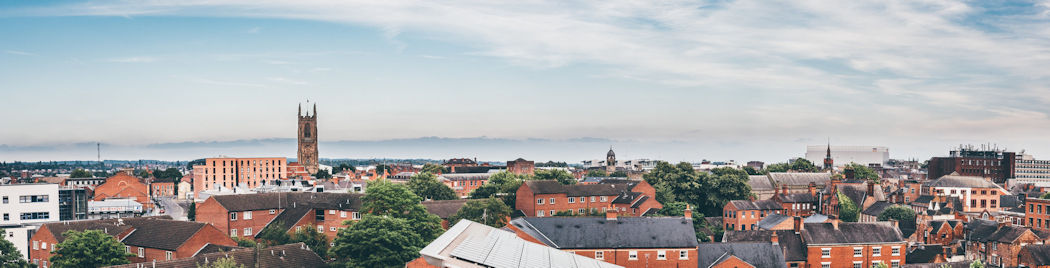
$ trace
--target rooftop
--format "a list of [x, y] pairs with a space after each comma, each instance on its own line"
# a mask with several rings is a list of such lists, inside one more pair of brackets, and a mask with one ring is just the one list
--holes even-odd
[[538, 239], [549, 246], [561, 249], [594, 249], [603, 248], [607, 249], [630, 248], [689, 248], [696, 247], [697, 241], [693, 227], [692, 220], [680, 217], [623, 217], [613, 220], [608, 220], [604, 217], [523, 217], [512, 220], [510, 224], [529, 235]]
[[442, 267], [526, 267], [547, 268], [554, 267], [577, 268], [614, 268], [619, 266], [527, 241], [518, 237], [513, 233], [505, 231], [467, 220], [461, 220], [436, 239], [422, 249], [420, 253], [425, 261], [429, 264]]

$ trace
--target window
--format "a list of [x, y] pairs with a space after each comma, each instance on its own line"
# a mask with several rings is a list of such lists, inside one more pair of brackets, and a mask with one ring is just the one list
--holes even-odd
[[666, 260], [666, 254], [665, 250], [658, 250], [657, 253], [657, 260]]
[[822, 248], [821, 251], [821, 257], [824, 258], [830, 258], [830, 248]]
[[595, 259], [599, 259], [600, 260], [604, 259], [604, 251], [596, 251], [595, 254]]
[[568, 203], [575, 203], [575, 197], [568, 197]]
[[45, 219], [50, 219], [49, 212], [28, 212], [26, 213], [21, 213], [20, 217], [21, 217], [22, 220], [26, 220]]
[[300, 231], [302, 228], [302, 226], [296, 226], [296, 232]]
[[352, 212], [352, 219], [357, 220], [359, 220], [361, 218], [359, 212]]
[[556, 213], [555, 210], [550, 210], [549, 212], [550, 214], [548, 215], [552, 216], [555, 216]]
[[336, 211], [334, 210], [329, 210], [329, 214], [328, 212], [329, 215], [334, 215]]
[[607, 197], [605, 196], [601, 196], [600, 199], [601, 202], [605, 202], [607, 201]]
[[549, 201], [550, 204], [555, 204], [555, 198], [550, 198]]
[[579, 197], [579, 203], [585, 203], [586, 201], [586, 197]]
[[318, 232], [324, 232], [324, 227], [322, 225], [318, 225], [317, 228]]
[[679, 259], [682, 260], [688, 260], [688, 251], [684, 250], [680, 250], [682, 251], [679, 251]]
[[900, 266], [900, 261], [898, 260], [892, 260], [891, 263], [891, 268], [899, 268]]
[[872, 250], [872, 256], [881, 256], [881, 247], [873, 247]]
[[125, 246], [126, 253], [130, 254], [131, 253], [130, 248], [130, 246]]
[[251, 211], [247, 211], [243, 212], [243, 218], [244, 220], [248, 220], [252, 219], [252, 215]]
[[244, 232], [243, 235], [247, 237], [251, 236], [252, 234], [252, 228], [248, 227], [250, 228], [244, 228]]
[[542, 198], [538, 198], [537, 200], [537, 204], [541, 205], [544, 204], [544, 200]]
[[629, 251], [629, 260], [637, 260], [638, 258], [638, 256], [637, 251]]
[[27, 196], [20, 196], [20, 203], [33, 203], [48, 202], [49, 198], [48, 199], [48, 195], [31, 195]]
[[591, 196], [590, 198], [590, 202], [594, 202], [596, 201], [596, 197], [595, 196]]
[[544, 217], [544, 211], [542, 210], [537, 210], [536, 215], [538, 217]]
[[861, 247], [854, 247], [853, 249], [853, 253], [854, 257], [862, 257], [863, 255], [863, 248]]
[[871, 266], [873, 268], [877, 268], [878, 266], [881, 262], [882, 261], [872, 261]]
[[144, 248], [140, 247], [139, 246], [137, 254], [138, 252], [138, 257], [144, 257]]
[[329, 231], [335, 232], [336, 230], [337, 232], [337, 227], [331, 226], [330, 228], [329, 226]]
[[230, 229], [230, 236], [233, 237], [237, 237], [238, 235], [238, 229]]
[[831, 266], [830, 267], [830, 262], [822, 262], [821, 264], [821, 268], [830, 268]]
[[855, 268], [863, 268], [863, 262], [861, 261], [853, 261], [853, 263], [852, 267]]
[[578, 210], [578, 214], [582, 214], [581, 215], [585, 213], [585, 209], [583, 208], [579, 208]]
[[171, 260], [172, 258], [172, 252], [170, 251], [166, 251], [166, 260]]
[[47, 243], [45, 242], [41, 242], [41, 249], [47, 250], [45, 249], [47, 249]]
[[237, 214], [236, 212], [232, 212], [231, 214], [230, 212], [230, 220], [237, 220]]
[[38, 250], [39, 248], [39, 241], [33, 241], [32, 246], [33, 250]]
[[3, 196], [2, 201], [3, 204], [8, 204], [9, 202], [9, 197], [7, 196]]
[[347, 217], [347, 213], [344, 211], [340, 211], [340, 217], [343, 218]]
[[891, 252], [892, 256], [900, 256], [900, 247], [898, 246], [894, 246], [893, 248], [892, 246]]
[[8, 221], [10, 220], [10, 216], [9, 213], [4, 213], [3, 215], [3, 219], [4, 221]]

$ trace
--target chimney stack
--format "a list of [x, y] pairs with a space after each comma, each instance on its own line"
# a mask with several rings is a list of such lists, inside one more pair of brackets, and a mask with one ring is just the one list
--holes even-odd
[[810, 182], [808, 186], [808, 190], [811, 196], [815, 197], [816, 195], [816, 186], [815, 182]]
[[618, 216], [618, 211], [613, 207], [609, 207], [606, 211], [606, 220], [609, 221], [613, 221], [617, 220]]
[[874, 196], [874, 189], [875, 187], [874, 182], [870, 181], [868, 182], [867, 183], [867, 195], [870, 196]]
[[794, 216], [793, 219], [793, 229], [796, 234], [799, 234], [802, 228], [802, 218], [798, 216]]
[[782, 194], [787, 195], [788, 193], [788, 187], [785, 183], [783, 186], [782, 184]]
[[899, 221], [894, 219], [890, 219], [890, 221], [893, 227], [899, 229]]
[[845, 168], [844, 171], [845, 178], [846, 180], [850, 180], [855, 179], [855, 170], [851, 168]]
[[838, 219], [833, 219], [831, 222], [833, 226], [834, 230], [839, 230], [839, 226], [840, 220]]
[[778, 236], [776, 231], [772, 231], [772, 234], [770, 239], [772, 244], [774, 245], [778, 245], [779, 241]]
[[693, 215], [692, 211], [690, 207], [691, 206], [687, 204], [685, 209], [684, 212], [684, 217], [688, 219], [692, 219], [692, 215]]

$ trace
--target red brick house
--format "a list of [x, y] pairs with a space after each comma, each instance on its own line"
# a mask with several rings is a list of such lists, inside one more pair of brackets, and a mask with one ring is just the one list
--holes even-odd
[[1025, 216], [1024, 225], [1037, 230], [1050, 231], [1050, 199], [1034, 198], [1027, 198], [1025, 203]]
[[106, 179], [106, 182], [98, 186], [94, 190], [94, 195], [92, 200], [97, 201], [101, 201], [112, 197], [129, 198], [133, 198], [147, 209], [152, 208], [152, 203], [149, 197], [149, 190], [146, 184], [142, 183], [139, 178], [128, 174], [124, 172], [118, 172], [117, 174]]
[[946, 246], [950, 246], [956, 244], [955, 242], [963, 239], [965, 228], [963, 222], [958, 220], [938, 220], [934, 221], [930, 221], [924, 224], [919, 224], [916, 231], [918, 240], [923, 244], [934, 244]]
[[467, 198], [471, 192], [485, 184], [493, 173], [447, 173], [438, 175], [437, 179], [454, 190], [459, 198]]
[[704, 243], [699, 245], [698, 250], [699, 254], [698, 267], [711, 268], [781, 268], [787, 267], [782, 250], [777, 243], [771, 242], [752, 242], [748, 243]]
[[167, 182], [154, 182], [150, 184], [150, 193], [152, 197], [171, 197], [175, 196], [176, 192], [176, 183], [169, 181]]
[[230, 246], [236, 246], [236, 242], [211, 225], [197, 222], [179, 221], [156, 217], [143, 217], [141, 218], [128, 218], [61, 222], [44, 224], [31, 238], [32, 247], [30, 251], [30, 257], [33, 262], [38, 262], [41, 267], [47, 267], [47, 262], [53, 254], [55, 244], [60, 243], [66, 238], [61, 234], [70, 231], [100, 230], [116, 238], [126, 245], [128, 253], [135, 255], [128, 258], [132, 263], [141, 262], [171, 260], [181, 258], [191, 257], [207, 245]]
[[979, 260], [988, 265], [1003, 267], [1016, 267], [1019, 263], [1018, 256], [1025, 245], [1046, 243], [1050, 237], [1050, 233], [1025, 227], [1011, 225], [1006, 223], [998, 223], [994, 221], [975, 219], [967, 226], [966, 245], [966, 257], [970, 260]]
[[522, 158], [518, 158], [518, 159], [507, 162], [507, 171], [512, 173], [521, 175], [528, 174], [533, 174], [535, 170], [535, 165], [534, 161], [529, 161]]
[[796, 216], [807, 217], [814, 214], [819, 207], [819, 199], [817, 195], [815, 183], [811, 183], [808, 189], [809, 193], [790, 193], [787, 185], [784, 185], [779, 193], [773, 195], [772, 199], [781, 205], [783, 214], [789, 216]]
[[782, 206], [774, 200], [760, 200], [756, 201], [740, 200], [732, 200], [725, 205], [722, 215], [724, 230], [756, 230], [759, 222], [768, 215], [777, 214], [781, 214], [783, 210]]
[[570, 211], [577, 215], [602, 213], [611, 208], [617, 210], [619, 215], [630, 216], [641, 216], [647, 213], [656, 211], [664, 207], [655, 198], [655, 189], [643, 180], [607, 179], [595, 184], [587, 184], [565, 185], [556, 181], [544, 180], [535, 180], [525, 181], [516, 193], [516, 208], [528, 216], [543, 217], [552, 216], [556, 213]]
[[506, 227], [525, 240], [625, 267], [697, 267], [697, 241], [690, 216], [686, 217], [631, 217], [617, 218], [617, 211], [610, 210], [605, 217], [523, 217], [512, 220]]
[[305, 226], [314, 226], [331, 240], [336, 236], [337, 231], [348, 226], [342, 223], [348, 220], [355, 221], [360, 219], [361, 198], [363, 194], [354, 193], [310, 192], [286, 192], [282, 193], [270, 193], [235, 195], [213, 195], [196, 207], [196, 221], [212, 224], [229, 237], [248, 237], [253, 238], [269, 225], [283, 229], [291, 233]]
[[810, 223], [804, 224], [804, 229], [801, 234], [806, 247], [807, 262], [810, 267], [822, 267], [826, 268], [835, 267], [870, 267], [879, 263], [885, 264], [892, 268], [900, 267], [905, 264], [907, 244], [896, 225], [890, 222], [864, 223], [854, 223], [833, 221], [829, 223]]
[[1022, 249], [1019, 255], [1019, 264], [1024, 265], [1024, 267], [1039, 268], [1050, 268], [1050, 245], [1025, 245]]
[[183, 258], [167, 261], [159, 260], [155, 263], [143, 264], [128, 264], [116, 266], [110, 266], [110, 268], [140, 268], [144, 267], [157, 268], [172, 268], [203, 267], [210, 263], [222, 258], [232, 258], [241, 267], [277, 268], [282, 267], [327, 267], [324, 260], [302, 243], [294, 243], [269, 247], [257, 250], [250, 248], [234, 248], [222, 250], [203, 252], [190, 258]]

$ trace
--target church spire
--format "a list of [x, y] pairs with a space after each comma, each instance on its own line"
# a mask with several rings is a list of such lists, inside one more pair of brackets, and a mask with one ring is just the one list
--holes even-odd
[[824, 169], [827, 170], [832, 170], [833, 168], [833, 160], [831, 156], [830, 144], [829, 140], [827, 147], [826, 156], [824, 160]]

